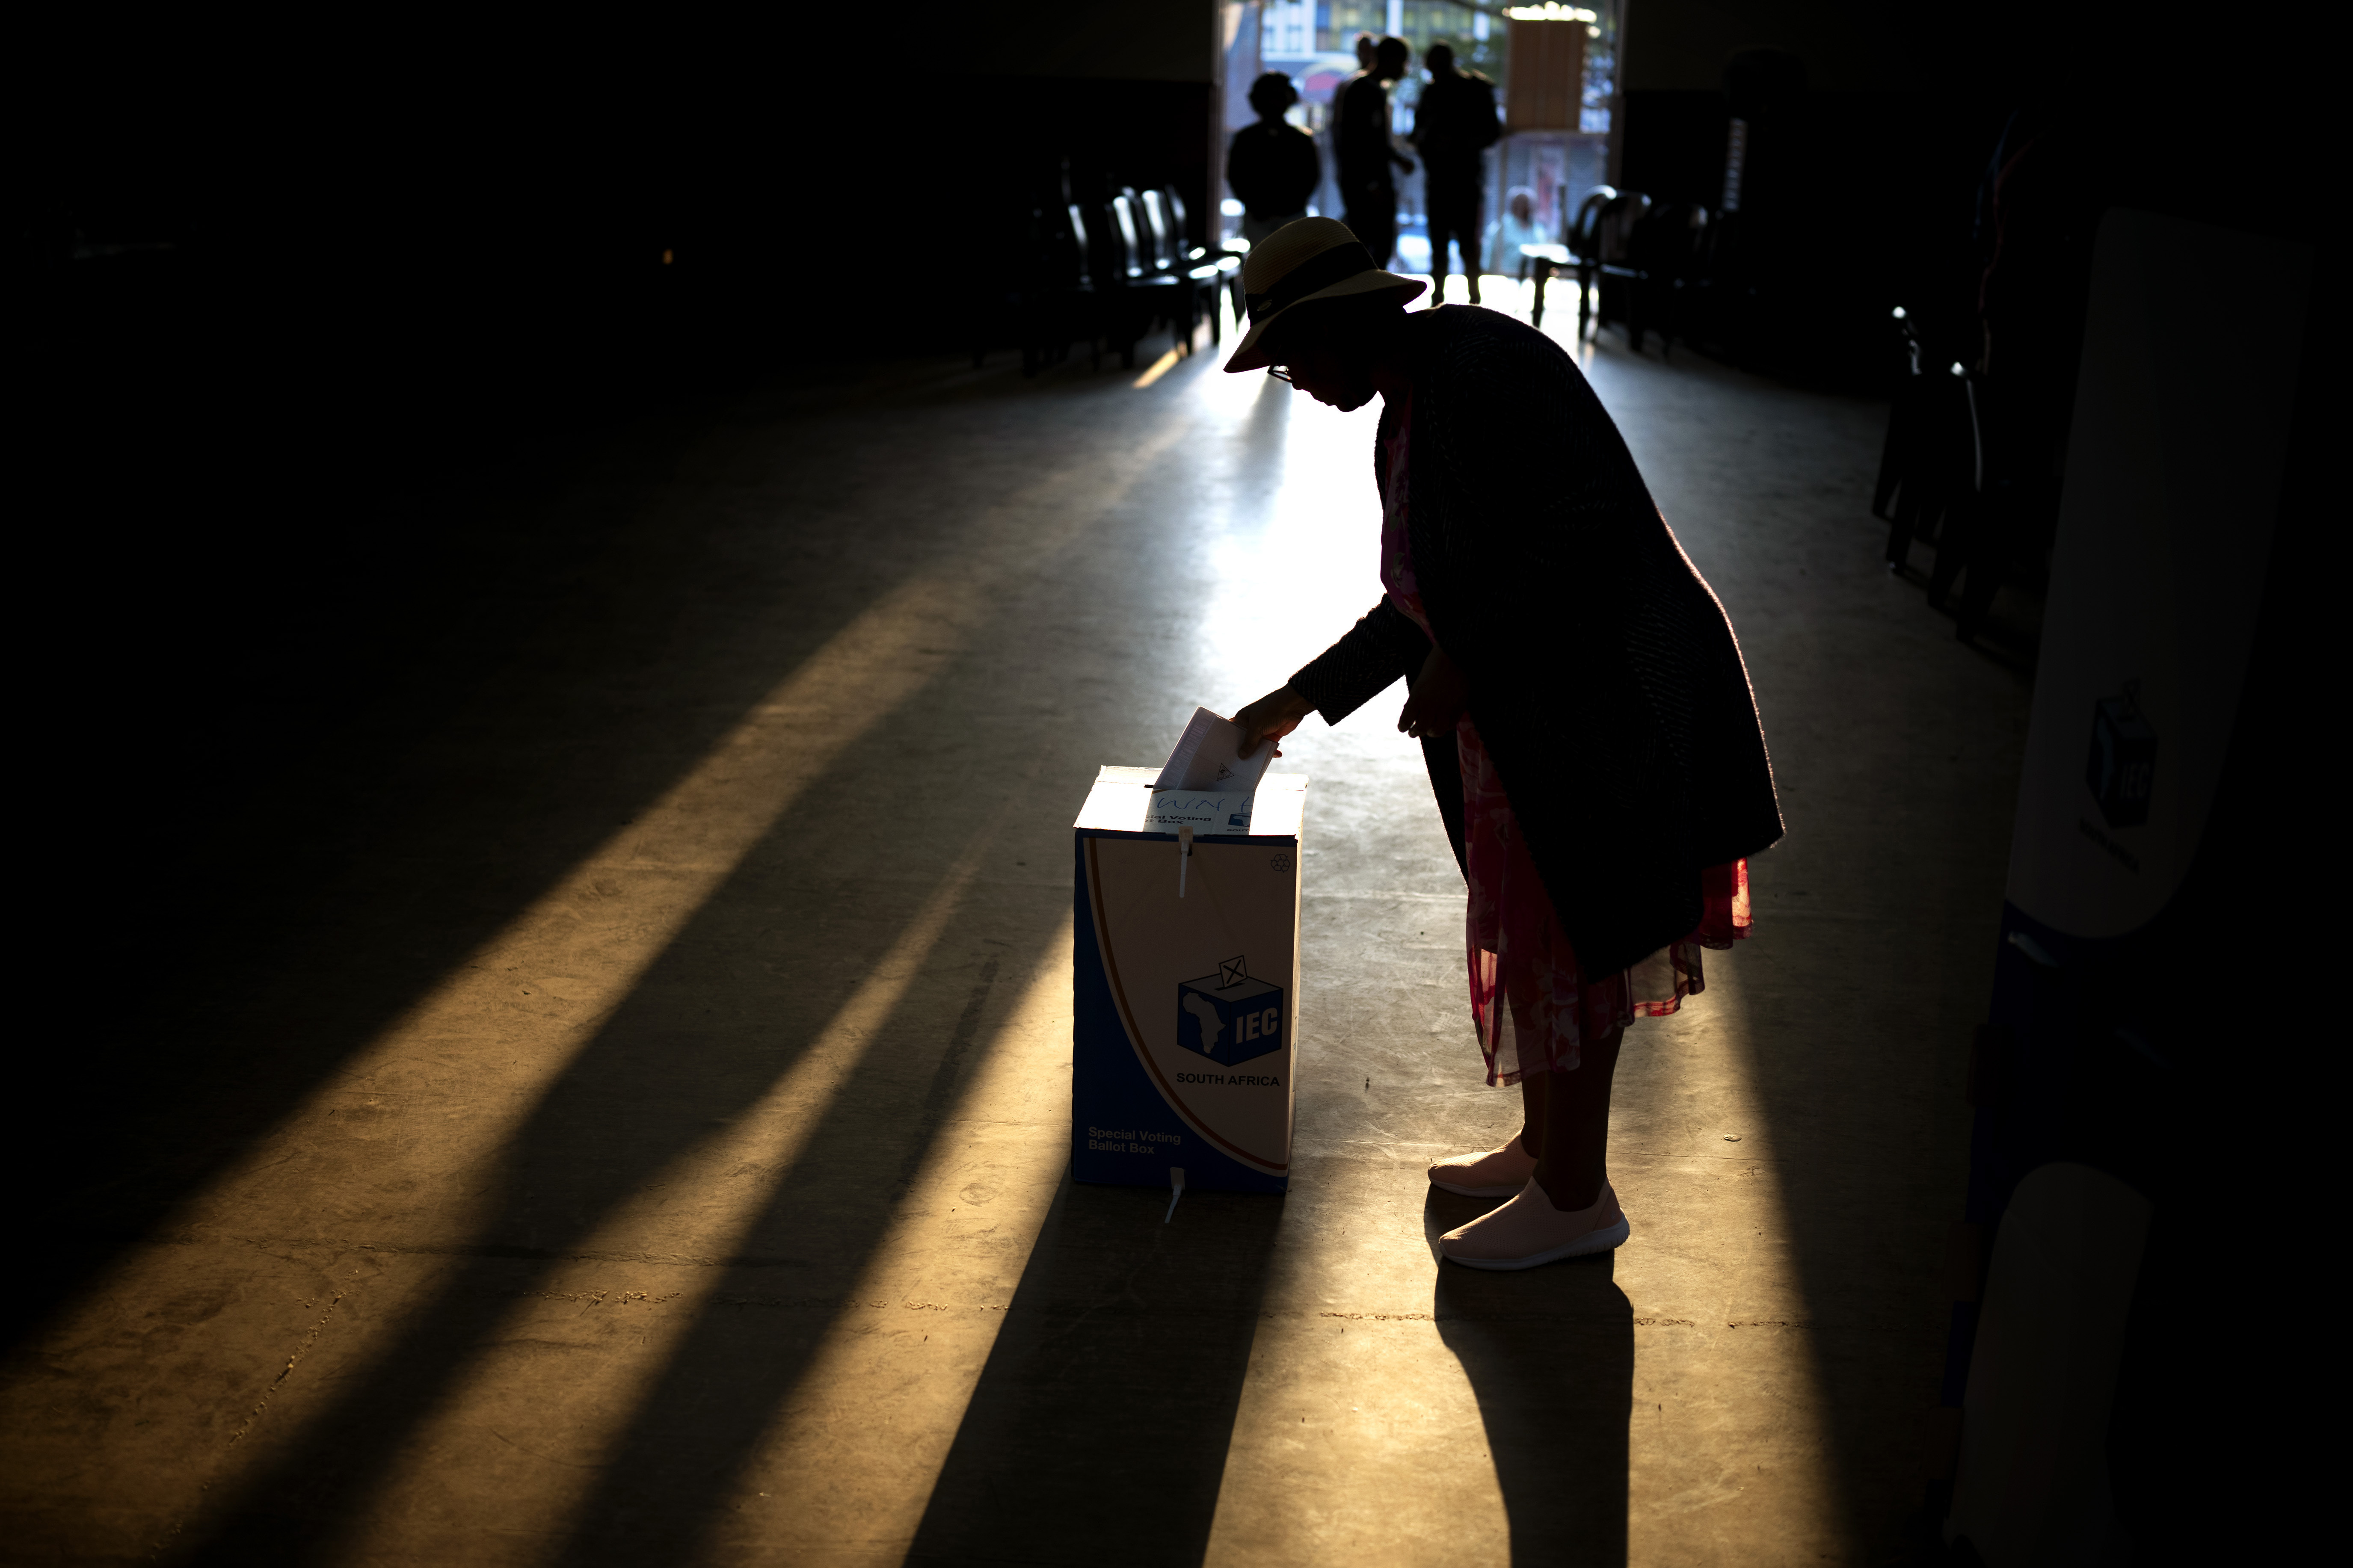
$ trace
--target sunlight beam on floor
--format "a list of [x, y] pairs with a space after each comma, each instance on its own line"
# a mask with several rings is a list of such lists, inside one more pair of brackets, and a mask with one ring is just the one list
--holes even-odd
[[1838, 1555], [1843, 1538], [1836, 1459], [1782, 1169], [1807, 1152], [1778, 1143], [1756, 1076], [1768, 1054], [1757, 1048], [1748, 987], [1768, 983], [1776, 961], [1765, 943], [1803, 941], [1800, 931], [1767, 921], [1734, 952], [1706, 954], [1707, 989], [1674, 1017], [1637, 1023], [1651, 1035], [1644, 1058], [1622, 1058], [1612, 1119], [1611, 1173], [1637, 1232], [1618, 1256], [1618, 1280], [1633, 1308], [1637, 1328], [1629, 1487], [1629, 1560], [1639, 1563], [1740, 1562], [1744, 1542], [1774, 1542], [1774, 1562], [1809, 1562]]
[[1180, 351], [1172, 347], [1135, 379], [1132, 384], [1136, 390], [1150, 388], [1180, 363]]
[[861, 1562], [897, 1562], [913, 1539], [1058, 1189], [1070, 1153], [1069, 1070], [1071, 1016], [1071, 921], [1064, 918], [1025, 992], [976, 1058], [969, 1085], [934, 1134], [923, 1165], [850, 1296], [857, 1308], [838, 1315], [742, 1474], [735, 1510], [722, 1514], [711, 1560], [859, 1549]]
[[[554, 1542], [600, 1480], [615, 1445], [728, 1270], [705, 1267], [675, 1271], [665, 1309], [626, 1342], [608, 1348], [593, 1382], [554, 1386], [538, 1358], [514, 1353], [540, 1301], [522, 1301], [448, 1382], [448, 1396], [405, 1444], [399, 1461], [348, 1537], [353, 1551], [395, 1560], [430, 1561], [438, 1542], [437, 1525], [410, 1541], [412, 1522], [437, 1520], [456, 1501], [518, 1535]], [[585, 1296], [608, 1278], [613, 1255], [712, 1261], [738, 1255], [844, 1082], [866, 1061], [871, 1047], [933, 954], [1008, 814], [1001, 809], [960, 857], [911, 921], [788, 1070], [723, 1130], [700, 1142], [650, 1177], [538, 1283], [541, 1297]], [[500, 1427], [563, 1432], [566, 1466], [548, 1468], [529, 1491], [469, 1497], [498, 1472], [471, 1463], [476, 1450], [495, 1448]]]
[[[688, 771], [322, 1082], [239, 1159], [113, 1265], [31, 1341], [31, 1358], [0, 1383], [0, 1415], [47, 1427], [40, 1363], [139, 1360], [158, 1303], [184, 1291], [191, 1246], [247, 1257], [448, 1251], [511, 1240], [480, 1233], [506, 1198], [506, 1150], [649, 968], [808, 789], [971, 647], [1010, 588], [1034, 578], [1125, 499], [1193, 429], [1197, 410], [1179, 405], [1144, 439], [1119, 452], [1090, 452], [975, 513], [957, 549], [884, 594], [782, 679]], [[184, 1494], [153, 1502], [188, 1523], [237, 1506], [238, 1482], [301, 1442], [305, 1419], [332, 1405], [290, 1399], [300, 1380], [271, 1298], [239, 1289], [202, 1333], [253, 1365], [268, 1391], [227, 1416], [237, 1435], [198, 1462], [157, 1468], [133, 1440], [90, 1447], [82, 1468], [118, 1472], [120, 1487], [150, 1487], [159, 1472]], [[337, 1296], [300, 1309], [332, 1313], [351, 1378], [398, 1342], [412, 1305], [389, 1298], [368, 1312]], [[346, 1290], [368, 1289], [364, 1271], [338, 1266]]]

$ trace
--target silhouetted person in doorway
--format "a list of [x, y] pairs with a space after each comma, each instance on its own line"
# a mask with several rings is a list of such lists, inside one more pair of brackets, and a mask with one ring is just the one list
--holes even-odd
[[1480, 244], [1484, 151], [1500, 138], [1493, 81], [1480, 73], [1457, 70], [1451, 47], [1442, 43], [1431, 46], [1424, 57], [1430, 75], [1417, 109], [1413, 142], [1422, 155], [1433, 280], [1432, 303], [1442, 302], [1448, 276], [1450, 240], [1460, 247], [1471, 303], [1481, 302]]
[[1245, 212], [1241, 234], [1254, 247], [1283, 225], [1306, 216], [1306, 206], [1322, 177], [1320, 160], [1312, 135], [1284, 120], [1285, 113], [1300, 98], [1289, 77], [1278, 71], [1260, 75], [1250, 89], [1250, 102], [1261, 118], [1257, 122], [1236, 132], [1230, 143], [1227, 166], [1227, 183]]
[[1414, 172], [1414, 162], [1398, 151], [1392, 139], [1387, 84], [1401, 78], [1409, 66], [1410, 51], [1404, 40], [1392, 37], [1378, 41], [1372, 68], [1352, 79], [1339, 96], [1335, 141], [1346, 225], [1383, 265], [1395, 248], [1397, 196], [1393, 171]]

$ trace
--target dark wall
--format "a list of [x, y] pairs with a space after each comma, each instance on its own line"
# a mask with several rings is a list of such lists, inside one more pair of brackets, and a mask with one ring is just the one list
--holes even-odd
[[[1935, 21], [1916, 15], [1926, 7], [1858, 0], [1627, 0], [1622, 15], [1621, 90], [1718, 89], [1726, 60], [1739, 50], [1767, 45], [1794, 52], [1805, 61], [1811, 83], [1827, 90], [1897, 90], [1916, 84], [1919, 28]], [[1939, 42], [1941, 54], [1966, 47], [1967, 30], [1956, 29]]]
[[1223, 31], [1217, 0], [1123, 0], [1113, 5], [1098, 0], [1026, 0], [1023, 4], [983, 6], [934, 4], [894, 14], [894, 31], [936, 71], [965, 71], [984, 76], [1200, 82], [1217, 80]]
[[[1197, 207], [1206, 199], [1217, 65], [1215, 5], [1207, 0], [1154, 0], [1133, 5], [899, 6], [875, 36], [804, 37], [782, 23], [646, 22], [617, 28], [248, 37], [53, 26], [17, 57], [26, 174], [11, 197], [16, 304], [40, 351], [41, 377], [109, 399], [127, 354], [150, 382], [199, 374], [227, 408], [268, 406], [311, 422], [333, 450], [357, 440], [371, 461], [426, 443], [464, 448], [675, 382], [792, 357], [960, 345], [957, 287], [994, 255], [976, 244], [1069, 153], [1088, 180], [1176, 181]], [[925, 274], [921, 290], [878, 289], [897, 250]], [[77, 423], [111, 452], [105, 408], [76, 409]], [[813, 309], [853, 291], [879, 310]], [[91, 256], [125, 244], [170, 247]]]
[[2326, 54], [2304, 12], [2277, 5], [2218, 16], [2176, 2], [2134, 6], [2077, 0], [2020, 13], [1827, 0], [1630, 0], [1626, 19], [1620, 183], [1662, 200], [1721, 204], [1728, 122], [1737, 99], [1752, 136], [1741, 213], [1721, 231], [1734, 253], [1698, 323], [1722, 353], [1777, 374], [1849, 385], [1882, 385], [1895, 368], [1887, 313], [1905, 304], [1940, 354], [1974, 362], [1979, 350], [1978, 287], [1991, 255], [1989, 167], [2004, 137], [2039, 139], [2062, 190], [2037, 195], [2080, 268], [2098, 211], [2120, 204], [2282, 233], [2316, 233], [2328, 184], [2320, 167]]
[[[1720, 300], [1694, 324], [1725, 353], [1780, 374], [1844, 384], [1876, 386], [1893, 368], [1887, 353], [1889, 310], [1898, 303], [1951, 322], [1967, 312], [1979, 263], [1971, 240], [1977, 185], [2009, 112], [1997, 101], [1941, 101], [1923, 95], [1810, 90], [1763, 116], [1750, 115], [1741, 212], [1727, 217], [1718, 212], [1723, 284], [1741, 297]], [[1623, 186], [1662, 201], [1721, 208], [1732, 103], [1724, 90], [1641, 89], [1624, 93]]]
[[1117, 186], [1175, 186], [1186, 201], [1193, 242], [1206, 244], [1211, 153], [1221, 100], [1222, 36], [1216, 0], [1135, 0], [1112, 6], [1092, 0], [1032, 0], [1031, 4], [994, 7], [987, 23], [974, 27], [970, 7], [937, 6], [947, 25], [917, 48], [935, 84], [929, 134], [936, 140], [923, 175], [968, 224], [987, 237], [978, 258], [992, 285], [1011, 287], [1021, 271], [1017, 254], [1032, 208], [1057, 206], [1068, 193], [1082, 201], [1103, 198]]
[[1028, 205], [1057, 190], [1065, 155], [1081, 184], [1173, 181], [1205, 207], [1218, 52], [1209, 0], [1152, 0], [1112, 27], [1083, 5], [978, 8], [914, 4], [857, 35], [807, 38], [784, 22], [644, 18], [562, 29], [483, 24], [231, 31], [57, 19], [22, 34], [6, 67], [18, 135], [7, 257], [12, 371], [26, 408], [12, 513], [27, 520], [19, 568], [60, 630], [36, 667], [35, 723], [64, 813], [60, 899], [100, 908], [200, 829], [210, 810], [353, 710], [431, 627], [476, 561], [474, 515], [432, 500], [512, 464], [801, 363], [970, 351], [974, 301], [1017, 259]]
[[1054, 209], [1069, 196], [1082, 202], [1102, 200], [1119, 186], [1174, 186], [1184, 199], [1193, 244], [1207, 243], [1211, 197], [1209, 156], [1218, 89], [1208, 82], [974, 75], [943, 83], [943, 97], [955, 105], [949, 123], [980, 129], [979, 139], [943, 142], [944, 160], [931, 173], [941, 199], [968, 215], [961, 220], [987, 237], [975, 258], [984, 274], [1009, 288], [1020, 274], [1018, 249], [1032, 209]]

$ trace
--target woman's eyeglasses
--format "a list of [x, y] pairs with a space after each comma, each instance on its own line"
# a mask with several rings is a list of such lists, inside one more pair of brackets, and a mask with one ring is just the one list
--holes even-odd
[[1287, 366], [1270, 365], [1266, 373], [1274, 378], [1286, 384], [1296, 384]]

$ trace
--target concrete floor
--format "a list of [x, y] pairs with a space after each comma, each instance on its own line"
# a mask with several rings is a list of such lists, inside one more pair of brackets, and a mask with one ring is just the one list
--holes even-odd
[[[1731, 610], [1755, 675], [1791, 835], [1755, 866], [1759, 925], [1681, 1016], [1635, 1026], [1620, 1069], [1610, 1163], [1634, 1236], [1615, 1256], [1506, 1277], [1437, 1267], [1429, 1242], [1480, 1206], [1426, 1188], [1429, 1158], [1501, 1141], [1517, 1098], [1482, 1086], [1460, 983], [1461, 885], [1391, 697], [1288, 748], [1311, 775], [1296, 1182], [1288, 1198], [1147, 1192], [1068, 1184], [1069, 824], [1098, 763], [1155, 763], [1196, 701], [1229, 709], [1273, 686], [1377, 596], [1370, 410], [1345, 417], [1202, 356], [1157, 376], [910, 365], [797, 379], [667, 417], [507, 485], [409, 504], [477, 509], [494, 590], [417, 638], [417, 671], [221, 826], [201, 859], [229, 913], [185, 920], [191, 973], [125, 1027], [151, 1091], [48, 1216], [79, 1270], [0, 1366], [0, 1495], [8, 1561], [280, 1563], [1801, 1563], [1890, 1562], [1920, 1490], [1919, 1439], [1945, 1348], [1944, 1228], [1960, 1212], [1965, 1040], [1986, 995], [2028, 681], [2013, 661], [1967, 648], [1880, 560], [1867, 500], [1883, 412], [1612, 340], [1584, 356], [1672, 521]], [[498, 643], [490, 674], [433, 679]]]

